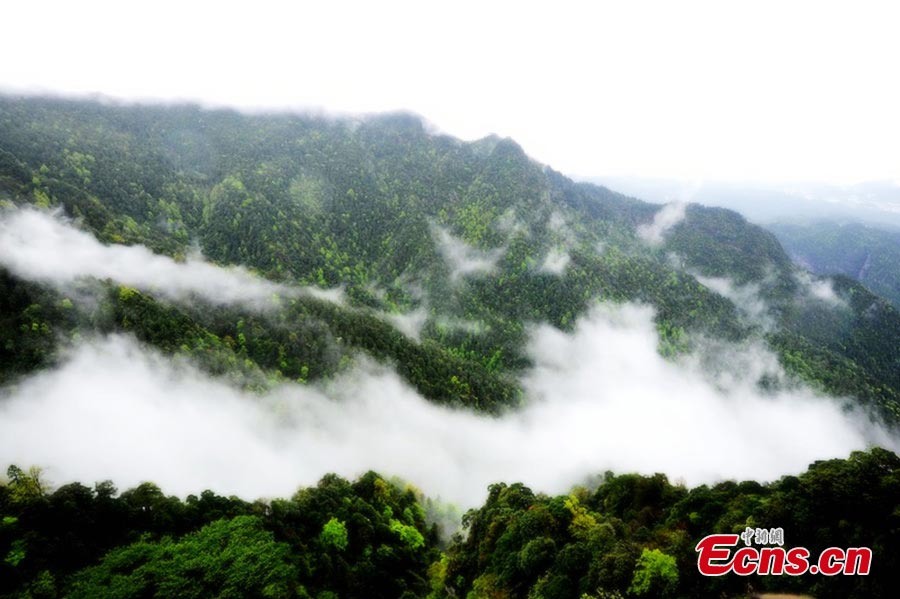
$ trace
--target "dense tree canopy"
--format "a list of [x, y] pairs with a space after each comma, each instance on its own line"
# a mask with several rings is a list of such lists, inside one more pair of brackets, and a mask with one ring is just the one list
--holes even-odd
[[812, 223], [778, 223], [766, 227], [774, 232], [787, 252], [794, 260], [817, 274], [825, 275], [842, 274], [858, 281], [874, 292], [888, 300], [896, 307], [900, 307], [900, 272], [896, 269], [900, 259], [900, 232], [888, 228], [882, 229], [857, 223], [842, 223], [823, 221]]
[[[675, 360], [704, 340], [762, 343], [775, 352], [789, 377], [758, 381], [761, 390], [802, 382], [862, 405], [895, 429], [900, 420], [900, 312], [850, 277], [817, 279], [793, 265], [776, 237], [728, 210], [692, 206], [662, 234], [661, 207], [570, 179], [531, 160], [514, 141], [492, 137], [469, 143], [429, 132], [418, 117], [400, 114], [346, 120], [291, 114], [249, 114], [187, 106], [124, 106], [65, 100], [0, 96], [0, 213], [24, 208], [60, 212], [104, 244], [139, 245], [182, 262], [198, 247], [214, 265], [239, 265], [289, 287], [341, 288], [346, 301], [336, 303], [309, 293], [274, 297], [268, 309], [196, 298], [174, 300], [152, 288], [136, 288], [115, 280], [83, 278], [62, 289], [0, 266], [0, 383], [6, 388], [62, 359], [66, 350], [89, 335], [127, 334], [167, 355], [182, 356], [214, 376], [260, 393], [284, 381], [325, 382], [364, 356], [390, 365], [419, 393], [435, 403], [497, 414], [522, 402], [521, 376], [531, 364], [526, 341], [538, 322], [567, 332], [597, 302], [637, 302], [654, 308], [659, 354]], [[333, 474], [287, 498], [252, 502], [207, 491], [181, 500], [149, 482], [120, 493], [110, 482], [49, 487], [40, 469], [11, 466], [0, 489], [0, 597], [140, 597], [489, 598], [740, 597], [752, 590], [792, 591], [823, 597], [893, 597], [900, 586], [900, 460], [890, 451], [877, 449], [816, 463], [806, 472], [770, 483], [728, 481], [689, 489], [660, 475], [604, 474], [593, 487], [550, 498], [513, 481], [491, 485], [484, 505], [465, 514], [459, 534], [444, 540], [425, 516], [441, 510], [415, 490], [370, 472], [351, 482]], [[710, 532], [740, 532], [747, 526], [783, 527], [791, 545], [873, 548], [875, 564], [869, 577], [701, 577], [696, 568], [695, 543]], [[401, 333], [396, 317], [422, 315], [420, 331]], [[752, 297], [759, 309], [748, 310], [741, 298]]]
[[[425, 519], [425, 499], [415, 491], [369, 473], [353, 483], [329, 474], [317, 486], [299, 490], [292, 498], [252, 503], [207, 492], [180, 500], [147, 483], [119, 494], [110, 483], [98, 483], [92, 488], [76, 483], [49, 490], [39, 470], [11, 467], [0, 494], [0, 597], [474, 597], [742, 597], [747, 589], [810, 593], [817, 597], [894, 597], [900, 577], [900, 457], [876, 448], [844, 459], [816, 462], [804, 473], [767, 484], [730, 481], [691, 489], [669, 482], [664, 475], [604, 474], [595, 489], [575, 488], [567, 495], [552, 497], [536, 494], [522, 484], [492, 484], [484, 505], [465, 514], [463, 528], [446, 546]], [[870, 576], [770, 576], [705, 578], [697, 572], [696, 542], [709, 533], [740, 533], [747, 527], [782, 527], [787, 546], [805, 546], [816, 555], [827, 547], [870, 547], [874, 556]]]
[[[67, 298], [2, 272], [2, 380], [52, 361], [59, 343], [78, 329], [127, 330], [163, 350], [189, 352], [215, 373], [243, 370], [241, 378], [257, 387], [280, 377], [306, 381], [331, 375], [358, 350], [392, 363], [423, 395], [440, 402], [495, 412], [520, 401], [514, 376], [530, 362], [524, 348], [529, 323], [547, 322], [566, 330], [596, 301], [639, 301], [655, 307], [662, 354], [673, 355], [690, 349], [690, 339], [698, 335], [737, 340], [759, 335], [778, 353], [787, 371], [828, 392], [853, 397], [895, 422], [900, 414], [900, 314], [851, 280], [834, 283], [841, 306], [808, 301], [788, 257], [773, 236], [730, 211], [691, 206], [659, 245], [645, 243], [639, 231], [656, 217], [659, 207], [596, 186], [576, 183], [530, 160], [514, 141], [491, 137], [470, 144], [428, 132], [417, 117], [399, 114], [349, 121], [298, 115], [251, 115], [187, 106], [118, 106], [50, 99], [0, 97], [0, 202], [62, 208], [105, 243], [143, 244], [156, 252], [182, 259], [196, 242], [208, 258], [223, 264], [242, 264], [273, 280], [345, 289], [349, 308], [308, 300], [293, 301], [271, 319], [242, 311], [168, 305], [146, 290], [137, 295], [109, 293], [107, 303], [86, 313]], [[735, 285], [755, 285], [775, 329], [741, 317], [741, 307], [698, 281], [696, 275], [725, 278]], [[494, 267], [460, 276], [442, 240], [446, 234], [494, 259]], [[419, 344], [392, 329], [385, 317], [422, 309], [426, 318]]]

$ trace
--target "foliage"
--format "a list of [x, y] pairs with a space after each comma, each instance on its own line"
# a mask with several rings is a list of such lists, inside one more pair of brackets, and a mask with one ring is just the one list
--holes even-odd
[[817, 274], [824, 275], [841, 274], [856, 280], [875, 293], [890, 301], [896, 308], [900, 308], [900, 271], [897, 267], [900, 262], [900, 232], [854, 223], [845, 224], [824, 221], [801, 225], [785, 223], [769, 225], [789, 255], [797, 262]]
[[431, 588], [429, 567], [438, 559], [436, 529], [426, 524], [416, 495], [369, 473], [352, 483], [331, 474], [314, 487], [300, 490], [293, 498], [254, 503], [218, 496], [209, 491], [183, 500], [165, 496], [157, 486], [148, 482], [119, 494], [110, 483], [99, 483], [94, 489], [75, 483], [38, 494], [16, 492], [28, 475], [13, 465], [9, 482], [0, 486], [0, 598], [24, 596], [44, 587], [48, 597], [301, 597], [332, 593], [342, 597], [398, 597], [408, 592], [421, 597]]
[[728, 481], [689, 489], [669, 482], [664, 475], [605, 474], [594, 491], [577, 487], [567, 495], [552, 497], [534, 494], [522, 484], [492, 484], [484, 505], [464, 515], [465, 536], [456, 534], [443, 554], [439, 552], [436, 528], [425, 523], [421, 500], [412, 489], [395, 486], [371, 471], [353, 483], [332, 475], [286, 499], [251, 503], [206, 492], [180, 501], [149, 482], [120, 494], [107, 482], [91, 488], [75, 483], [37, 494], [15, 494], [24, 470], [13, 468], [16, 477], [0, 487], [0, 597], [127, 597], [208, 596], [295, 597], [334, 595], [342, 597], [456, 596], [499, 596], [508, 597], [741, 596], [748, 581], [739, 577], [706, 578], [697, 573], [695, 543], [710, 532], [741, 532], [747, 527], [783, 527], [787, 546], [806, 546], [814, 555], [828, 547], [871, 547], [876, 557], [871, 575], [863, 577], [760, 577], [748, 582], [758, 591], [809, 593], [819, 597], [893, 597], [900, 568], [900, 523], [896, 500], [900, 492], [900, 458], [887, 450], [875, 449], [842, 459], [816, 462], [804, 473], [767, 484]]
[[[863, 404], [895, 425], [900, 422], [900, 312], [846, 276], [831, 278], [835, 302], [811, 300], [776, 237], [727, 210], [691, 206], [658, 246], [646, 244], [636, 231], [653, 220], [660, 207], [565, 177], [529, 159], [515, 142], [492, 137], [470, 143], [431, 133], [412, 115], [386, 115], [353, 122], [303, 115], [247, 115], [192, 106], [119, 106], [54, 99], [0, 97], [0, 211], [27, 205], [43, 210], [59, 209], [105, 244], [141, 244], [180, 261], [196, 242], [216, 265], [239, 264], [275, 282], [344, 289], [344, 305], [309, 297], [279, 298], [267, 309], [163, 299], [151, 290], [122, 287], [115, 281], [82, 281], [63, 292], [0, 269], [0, 385], [57, 362], [65, 349], [89, 334], [127, 333], [165, 354], [185, 356], [210, 373], [259, 392], [281, 381], [311, 382], [334, 376], [360, 353], [390, 365], [424, 396], [437, 403], [493, 413], [515, 408], [522, 399], [517, 377], [531, 364], [526, 345], [531, 325], [545, 322], [567, 332], [597, 302], [640, 302], [654, 307], [660, 354], [670, 358], [691, 351], [695, 339], [762, 340], [776, 352], [787, 372], [817, 388]], [[597, 488], [555, 497], [539, 496], [520, 483], [491, 485], [485, 505], [464, 515], [465, 535], [456, 536], [442, 555], [436, 528], [427, 524], [421, 497], [370, 472], [351, 483], [332, 474], [288, 499], [252, 503], [207, 492], [180, 500], [148, 482], [119, 494], [111, 483], [69, 484], [50, 491], [38, 471], [11, 467], [0, 496], [0, 597], [206, 596], [311, 597], [622, 597], [627, 595], [738, 596], [746, 591], [744, 579], [703, 579], [695, 569], [694, 542], [709, 532], [738, 532], [748, 525], [783, 526], [792, 542], [817, 551], [829, 546], [870, 546], [877, 555], [871, 576], [752, 580], [757, 589], [809, 592], [818, 597], [890, 597], [899, 587], [898, 456], [877, 448], [843, 460], [816, 462], [806, 473], [767, 484], [728, 482], [688, 489], [659, 475], [606, 474]], [[733, 301], [701, 284], [698, 273], [757, 288], [773, 324], [749, 321]], [[461, 272], [441, 231], [490, 267]], [[419, 337], [405, 335], [389, 323], [392, 317], [417, 311], [426, 315]], [[870, 271], [880, 285], [893, 271], [873, 260]], [[551, 252], [567, 257], [561, 269], [544, 268]]]
[[323, 527], [319, 537], [320, 541], [326, 547], [330, 547], [342, 552], [347, 547], [348, 541], [348, 537], [346, 525], [341, 521], [336, 518], [332, 517]]
[[678, 584], [678, 572], [675, 558], [662, 552], [658, 549], [649, 550], [645, 548], [638, 559], [633, 578], [628, 590], [630, 594], [641, 596], [652, 592], [661, 596], [670, 596]]
[[116, 598], [145, 597], [181, 599], [213, 596], [227, 598], [255, 597], [277, 599], [295, 597], [296, 568], [291, 562], [289, 545], [275, 541], [272, 534], [262, 528], [259, 518], [252, 516], [239, 516], [231, 520], [218, 520], [176, 541], [168, 537], [156, 542], [141, 541], [109, 552], [98, 565], [86, 569], [74, 577], [65, 596], [73, 598]]
[[[174, 306], [146, 291], [105, 296], [99, 306], [88, 305], [0, 271], [0, 383], [53, 363], [61, 345], [88, 331], [128, 331], [165, 352], [187, 353], [210, 371], [257, 390], [283, 378], [305, 382], [333, 375], [359, 351], [391, 364], [423, 395], [437, 402], [495, 413], [516, 406], [522, 397], [514, 378], [530, 364], [525, 345], [529, 324], [543, 321], [567, 331], [597, 301], [637, 301], [655, 307], [661, 354], [670, 358], [692, 350], [692, 340], [704, 336], [737, 340], [760, 336], [777, 352], [787, 370], [827, 391], [855, 397], [894, 423], [900, 418], [900, 317], [861, 287], [835, 281], [836, 291], [851, 309], [829, 308], [804, 300], [788, 256], [772, 235], [728, 210], [690, 206], [658, 248], [644, 243], [635, 231], [653, 219], [659, 207], [593, 185], [579, 184], [530, 160], [515, 142], [493, 137], [468, 144], [428, 132], [416, 116], [397, 114], [366, 118], [357, 123], [304, 115], [248, 115], [188, 106], [116, 106], [56, 99], [0, 97], [0, 202], [61, 209], [104, 242], [142, 245], [180, 260], [197, 240], [208, 258], [220, 264], [240, 264], [276, 281], [344, 288], [350, 307], [304, 298], [291, 301], [264, 317], [249, 310], [199, 304]], [[745, 321], [732, 301], [706, 288], [693, 276], [696, 272], [758, 287], [777, 325], [773, 331]], [[492, 270], [455, 277], [439, 229], [498, 259]], [[387, 323], [389, 316], [415, 310], [428, 314], [418, 343]], [[560, 273], [540, 266], [552, 251], [569, 258]]]
[[[445, 576], [446, 596], [491, 595], [509, 597], [574, 597], [652, 596], [657, 597], [745, 596], [748, 582], [757, 591], [791, 592], [822, 597], [890, 597], [895, 592], [900, 564], [900, 521], [896, 501], [900, 488], [900, 458], [888, 451], [877, 449], [855, 453], [848, 459], [817, 462], [800, 476], [788, 476], [769, 484], [730, 481], [690, 489], [670, 483], [665, 476], [615, 475], [607, 473], [594, 492], [576, 488], [569, 496], [549, 497], [536, 495], [522, 485], [492, 485], [485, 505], [465, 515], [467, 534], [449, 548]], [[869, 576], [829, 577], [806, 575], [800, 577], [770, 576], [749, 580], [736, 576], [706, 578], [697, 573], [695, 544], [709, 533], [740, 533], [747, 527], [783, 527], [786, 547], [805, 546], [815, 555], [829, 547], [871, 547], [878, 562]]]

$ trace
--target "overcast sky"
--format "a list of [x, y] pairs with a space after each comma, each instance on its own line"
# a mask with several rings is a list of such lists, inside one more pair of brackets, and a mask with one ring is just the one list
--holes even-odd
[[493, 132], [516, 139], [531, 156], [569, 174], [588, 176], [615, 175], [764, 181], [815, 180], [843, 184], [868, 179], [900, 180], [899, 8], [888, 2], [671, 2], [422, 2], [195, 2], [166, 0], [113, 2], [71, 1], [61, 2], [6, 2], [3, 8], [4, 31], [0, 38], [0, 89], [37, 90], [146, 99], [188, 99], [246, 107], [312, 107], [338, 112], [413, 110], [450, 135], [471, 139]]

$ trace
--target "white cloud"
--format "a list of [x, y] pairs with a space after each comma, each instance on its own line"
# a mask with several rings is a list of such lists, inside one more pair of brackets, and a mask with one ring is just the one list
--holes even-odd
[[580, 321], [572, 336], [545, 325], [534, 329], [529, 348], [536, 364], [523, 380], [529, 401], [521, 410], [498, 418], [443, 408], [422, 399], [390, 370], [366, 364], [321, 386], [284, 384], [263, 397], [241, 392], [190, 367], [142, 348], [128, 338], [114, 337], [83, 343], [59, 368], [42, 372], [21, 382], [0, 401], [0, 463], [46, 466], [53, 482], [113, 480], [123, 488], [149, 479], [180, 495], [208, 488], [245, 497], [290, 495], [298, 485], [311, 485], [329, 471], [353, 478], [369, 469], [406, 478], [430, 494], [468, 507], [483, 501], [488, 483], [520, 480], [540, 491], [558, 493], [605, 469], [651, 473], [661, 471], [692, 484], [730, 478], [774, 479], [785, 473], [801, 471], [812, 460], [843, 456], [872, 442], [890, 445], [887, 436], [806, 389], [763, 395], [748, 376], [777, 367], [751, 351], [720, 362], [723, 369], [734, 363], [736, 371], [711, 377], [692, 359], [676, 365], [657, 355], [657, 340], [650, 309], [628, 306], [599, 308]]
[[457, 281], [461, 278], [471, 274], [488, 273], [493, 271], [504, 250], [500, 248], [489, 250], [480, 250], [469, 245], [463, 240], [454, 236], [447, 230], [441, 227], [434, 227], [434, 233], [439, 251], [444, 258], [451, 270], [451, 280]]
[[[900, 38], [893, 33], [899, 10], [892, 2], [825, 3], [806, 0], [788, 3], [764, 0], [734, 7], [712, 0], [583, 3], [561, 0], [551, 8], [537, 4], [460, 0], [451, 7], [392, 0], [378, 4], [341, 0], [325, 3], [237, 2], [224, 9], [212, 2], [138, 1], [125, 5], [104, 0], [75, 2], [8, 3], [4, 16], [8, 23], [41, 23], [40, 45], [29, 27], [9, 28], [0, 39], [0, 56], [18, 56], [28, 47], [28, 61], [0, 61], [0, 87], [87, 94], [99, 92], [127, 98], [191, 99], [245, 107], [302, 107], [354, 112], [413, 109], [454, 134], [471, 140], [492, 132], [517, 139], [534, 157], [568, 173], [678, 177], [718, 177], [731, 180], [778, 179], [843, 181], [898, 178], [900, 122], [895, 116], [900, 94], [893, 57], [900, 55]], [[551, 72], [563, 85], [536, 85], [534, 73]], [[296, 56], [316, 56], [298, 67]]]
[[548, 230], [554, 233], [567, 237], [568, 235], [568, 227], [564, 217], [559, 211], [554, 211], [550, 216], [547, 223]]
[[652, 223], [641, 225], [637, 228], [637, 233], [643, 240], [652, 245], [660, 245], [664, 241], [664, 237], [667, 232], [685, 218], [686, 204], [682, 202], [673, 202], [663, 206], [654, 216]]
[[434, 323], [437, 328], [452, 331], [460, 331], [472, 334], [481, 334], [489, 330], [489, 325], [485, 322], [456, 317], [444, 316], [437, 316]]
[[561, 275], [571, 260], [569, 254], [558, 249], [553, 249], [547, 253], [540, 267], [539, 271], [557, 275]]
[[391, 313], [386, 315], [387, 320], [396, 328], [406, 336], [416, 341], [419, 341], [421, 332], [428, 318], [428, 310], [423, 306], [405, 313]]
[[827, 277], [817, 277], [806, 271], [800, 270], [795, 272], [795, 278], [800, 286], [801, 295], [805, 299], [810, 299], [824, 303], [834, 308], [847, 307], [847, 302], [836, 293], [834, 289], [832, 280]]
[[768, 305], [761, 296], [761, 287], [759, 283], [748, 283], [744, 285], [737, 285], [731, 279], [724, 277], [709, 277], [692, 273], [696, 280], [709, 289], [732, 301], [742, 317], [750, 323], [761, 327], [766, 331], [773, 331], [776, 325], [775, 320], [769, 311]]
[[530, 237], [530, 231], [526, 223], [519, 219], [518, 216], [513, 208], [509, 208], [496, 219], [494, 226], [497, 230], [503, 233], [509, 238], [519, 235]]
[[331, 301], [341, 301], [340, 289], [327, 290], [280, 285], [260, 277], [241, 267], [220, 267], [195, 256], [180, 263], [167, 256], [155, 254], [143, 246], [103, 245], [89, 233], [79, 230], [59, 217], [32, 209], [13, 209], [0, 213], [0, 263], [22, 278], [43, 282], [66, 289], [85, 277], [109, 279], [121, 284], [159, 293], [171, 299], [182, 300], [197, 296], [216, 304], [240, 303], [261, 306], [270, 305], [274, 296], [310, 295]]

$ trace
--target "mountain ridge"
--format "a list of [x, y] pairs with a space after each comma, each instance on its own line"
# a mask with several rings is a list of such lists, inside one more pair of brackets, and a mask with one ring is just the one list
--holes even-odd
[[[859, 354], [849, 355], [839, 339], [813, 356], [798, 348], [787, 361], [785, 345], [796, 336], [818, 345], [815, 320], [825, 313], [796, 299], [801, 292], [788, 256], [773, 235], [731, 211], [692, 205], [652, 243], [641, 237], [642, 230], [656, 226], [661, 207], [571, 179], [531, 160], [515, 141], [493, 137], [470, 143], [428, 133], [421, 120], [406, 113], [347, 121], [289, 114], [253, 115], [188, 106], [106, 106], [79, 101], [3, 97], [0, 103], [0, 187], [8, 202], [62, 207], [106, 243], [139, 243], [181, 261], [197, 239], [212, 262], [248, 266], [272, 279], [326, 287], [342, 285], [352, 305], [397, 313], [423, 308], [429, 312], [423, 340], [489, 370], [514, 371], [528, 364], [522, 349], [527, 321], [547, 321], [566, 330], [595, 298], [645, 302], [655, 307], [662, 343], [677, 351], [686, 335], [703, 334], [739, 340], [760, 327], [741, 318], [733, 302], [698, 282], [692, 273], [729, 279], [734, 286], [755, 285], [783, 330], [779, 343], [770, 342], [788, 369], [834, 392], [833, 377], [823, 376], [821, 364], [847, 363], [850, 382], [839, 386], [895, 419], [900, 381], [889, 372], [900, 356], [884, 341], [873, 350], [887, 360], [882, 368], [856, 367]], [[436, 228], [476, 251], [498, 254], [455, 284], [451, 251], [434, 235]], [[445, 319], [483, 323], [479, 335], [440, 325]], [[563, 267], [558, 274], [540, 269], [553, 256]], [[899, 319], [895, 311], [880, 307], [878, 314], [892, 322]], [[879, 301], [848, 284], [843, 292]]]
[[[206, 596], [315, 597], [502, 597], [745, 596], [760, 590], [810, 592], [822, 597], [887, 597], [896, 586], [898, 457], [874, 444], [896, 445], [900, 411], [900, 316], [895, 308], [849, 277], [817, 277], [793, 265], [776, 237], [733, 211], [678, 204], [656, 205], [571, 179], [530, 159], [516, 142], [493, 137], [469, 143], [430, 133], [414, 116], [396, 115], [349, 120], [208, 110], [192, 106], [124, 106], [0, 96], [0, 438], [0, 453], [45, 465], [67, 481], [113, 478], [132, 487], [120, 494], [111, 481], [50, 487], [42, 469], [10, 466], [0, 494], [0, 597]], [[781, 526], [793, 547], [873, 547], [876, 557], [871, 576], [760, 578], [750, 590], [742, 577], [705, 578], [696, 572], [696, 541], [706, 534]], [[470, 509], [460, 523], [459, 510], [425, 495], [403, 479]], [[661, 472], [693, 478], [702, 484], [671, 483]], [[451, 522], [442, 539], [435, 523]]]

